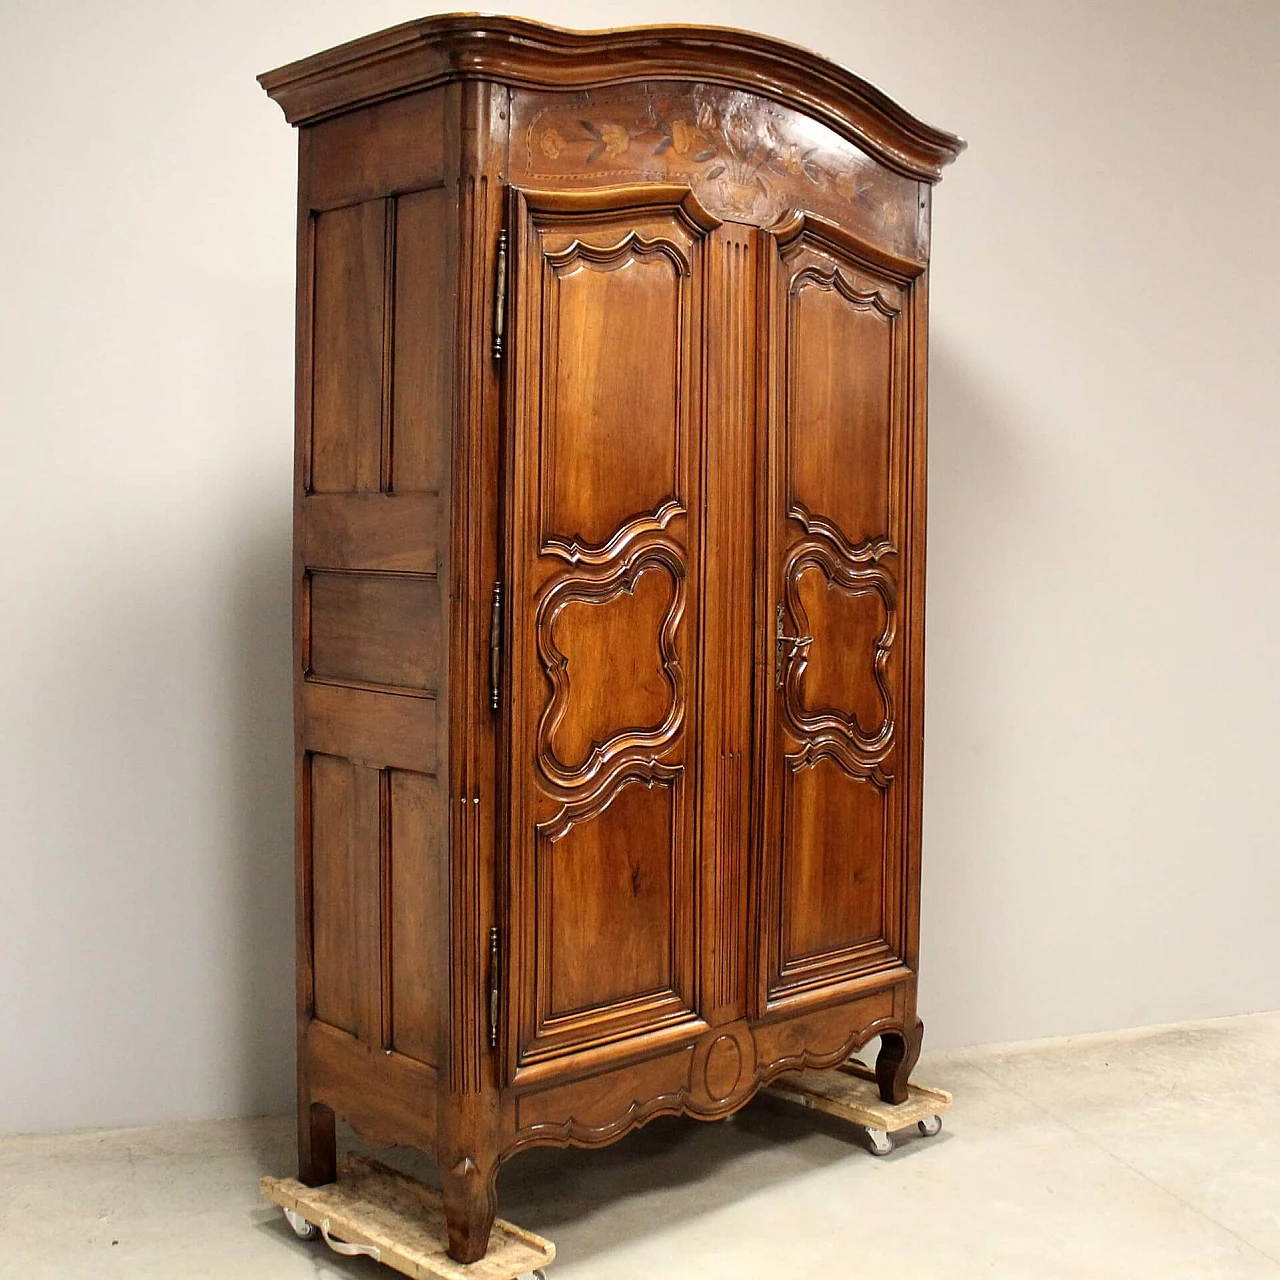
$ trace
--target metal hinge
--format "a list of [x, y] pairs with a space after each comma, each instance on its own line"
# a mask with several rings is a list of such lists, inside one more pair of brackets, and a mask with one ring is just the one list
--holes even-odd
[[494, 1049], [497, 1044], [498, 1023], [500, 999], [500, 962], [499, 929], [495, 926], [489, 930], [490, 954], [489, 1000], [489, 1046]]
[[490, 637], [489, 643], [490, 655], [490, 709], [495, 712], [499, 709], [500, 697], [502, 626], [502, 584], [495, 581], [492, 597]]
[[501, 360], [503, 356], [503, 342], [505, 322], [507, 275], [507, 233], [505, 229], [500, 234], [498, 242], [493, 327], [492, 356], [494, 360]]

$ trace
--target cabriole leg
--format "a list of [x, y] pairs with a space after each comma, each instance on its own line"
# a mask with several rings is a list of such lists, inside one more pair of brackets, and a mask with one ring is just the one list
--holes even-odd
[[921, 1051], [924, 1028], [922, 1020], [917, 1018], [912, 1029], [906, 1033], [886, 1032], [883, 1037], [875, 1068], [881, 1101], [895, 1105], [905, 1102], [908, 1096], [908, 1079], [918, 1060]]
[[496, 1162], [490, 1169], [482, 1169], [470, 1156], [465, 1156], [450, 1168], [441, 1168], [443, 1199], [449, 1239], [449, 1255], [456, 1261], [466, 1264], [478, 1261], [485, 1256], [496, 1209]]

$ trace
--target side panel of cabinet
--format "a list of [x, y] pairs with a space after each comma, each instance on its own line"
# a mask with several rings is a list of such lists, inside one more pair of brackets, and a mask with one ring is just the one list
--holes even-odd
[[768, 508], [758, 553], [768, 610], [761, 629], [763, 656], [762, 796], [759, 970], [756, 1015], [805, 1007], [909, 976], [916, 889], [910, 836], [910, 786], [902, 780], [918, 718], [907, 710], [911, 679], [905, 585], [912, 576], [909, 558], [915, 362], [915, 264], [891, 261], [821, 220], [801, 217], [768, 235], [770, 385], [764, 487]]
[[[409, 1103], [428, 1095], [439, 1062], [444, 993], [440, 939], [448, 927], [446, 769], [448, 506], [457, 227], [454, 195], [446, 183], [442, 148], [446, 94], [420, 94], [302, 131], [297, 486], [295, 502], [295, 725], [298, 757], [299, 1003], [306, 1034], [300, 1067], [309, 1099], [327, 1102], [367, 1131], [430, 1144], [435, 1112]], [[400, 1133], [384, 1128], [388, 1115], [409, 1108], [416, 1116]]]
[[696, 840], [701, 562], [702, 331], [709, 234], [716, 224], [680, 189], [650, 186], [578, 194], [513, 192], [509, 222], [513, 256], [507, 424], [508, 641], [511, 773], [509, 906], [512, 988], [509, 994], [508, 1071], [516, 1079], [555, 1075], [588, 1047], [632, 1052], [639, 1037], [687, 1036], [699, 1029]]

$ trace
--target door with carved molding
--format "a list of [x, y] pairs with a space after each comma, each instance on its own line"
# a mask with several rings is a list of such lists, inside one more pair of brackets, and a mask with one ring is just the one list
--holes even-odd
[[760, 687], [763, 701], [760, 929], [754, 1012], [799, 1010], [902, 976], [909, 936], [906, 788], [901, 784], [899, 731], [906, 685], [903, 580], [910, 436], [913, 291], [911, 277], [821, 219], [799, 215], [765, 234], [769, 377], [763, 486], [765, 511], [757, 541], [757, 561], [768, 609]]
[[506, 1078], [528, 1080], [559, 1075], [593, 1049], [592, 1064], [699, 1031], [696, 843], [701, 567], [701, 434], [704, 408], [703, 311], [710, 239], [718, 225], [683, 188], [646, 185], [571, 192], [511, 191], [508, 220], [510, 293], [505, 339], [508, 365], [504, 419], [504, 539], [506, 551], [505, 736], [509, 762], [505, 1043]]

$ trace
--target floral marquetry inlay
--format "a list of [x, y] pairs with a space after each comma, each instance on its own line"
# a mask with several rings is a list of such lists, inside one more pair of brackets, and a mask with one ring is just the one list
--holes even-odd
[[[857, 170], [838, 167], [821, 156], [819, 146], [785, 140], [769, 122], [761, 129], [747, 112], [730, 113], [722, 119], [706, 102], [699, 105], [696, 122], [679, 117], [667, 121], [654, 107], [632, 127], [617, 122], [582, 119], [561, 127], [547, 126], [540, 135], [539, 148], [544, 156], [554, 160], [577, 147], [584, 165], [592, 165], [625, 156], [634, 144], [640, 156], [659, 157], [670, 149], [674, 155], [705, 166], [702, 175], [706, 180], [722, 179], [750, 205], [758, 194], [769, 196], [769, 178], [803, 178], [816, 185], [829, 187], [849, 201], [866, 195], [873, 189], [872, 179]], [[896, 207], [884, 210], [890, 221], [896, 220]]]
[[516, 94], [512, 120], [525, 146], [513, 149], [513, 180], [538, 181], [554, 177], [584, 182], [644, 179], [688, 181], [711, 212], [744, 221], [770, 222], [794, 206], [812, 208], [857, 226], [913, 256], [919, 255], [916, 183], [884, 168], [828, 128], [776, 104], [713, 84], [649, 84], [608, 88], [571, 96]]

